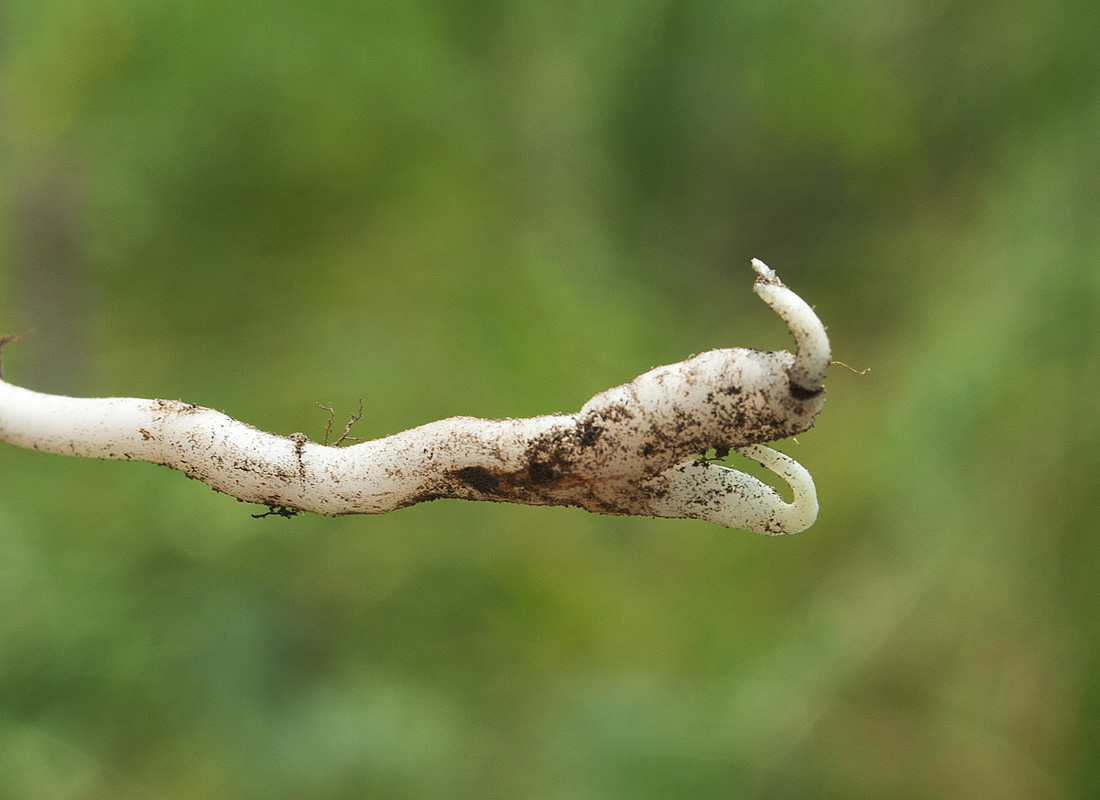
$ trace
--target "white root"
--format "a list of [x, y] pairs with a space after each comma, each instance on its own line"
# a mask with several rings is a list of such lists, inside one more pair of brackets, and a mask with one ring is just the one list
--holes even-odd
[[831, 358], [830, 347], [825, 328], [808, 304], [784, 285], [770, 268], [758, 259], [752, 259], [752, 265], [758, 276], [753, 289], [787, 324], [796, 340], [797, 352], [794, 365], [790, 371], [791, 384], [810, 393], [819, 390]]
[[[576, 413], [497, 421], [458, 416], [350, 447], [331, 447], [312, 442], [300, 433], [287, 437], [266, 433], [211, 409], [176, 401], [127, 398], [84, 399], [37, 393], [0, 380], [0, 439], [22, 447], [77, 456], [146, 461], [176, 468], [226, 494], [288, 513], [299, 510], [331, 515], [384, 513], [430, 499], [447, 498], [577, 506], [596, 513], [702, 519], [763, 534], [796, 533], [815, 522], [818, 507], [813, 479], [799, 463], [761, 444], [810, 429], [825, 399], [821, 383], [830, 359], [828, 338], [814, 311], [756, 259], [756, 293], [786, 321], [797, 343], [797, 355], [738, 348], [710, 351], [676, 364], [658, 367], [625, 384], [596, 395]], [[789, 504], [771, 487], [744, 473], [695, 458], [713, 447], [721, 454], [732, 449], [772, 470], [789, 484], [795, 497]]]

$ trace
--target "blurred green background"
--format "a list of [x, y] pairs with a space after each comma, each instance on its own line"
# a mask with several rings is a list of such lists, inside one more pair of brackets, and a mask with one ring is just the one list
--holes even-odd
[[1100, 381], [1100, 3], [1063, 2], [659, 0], [598, 3], [510, 1], [8, 0], [0, 10], [0, 332], [36, 332], [3, 352], [6, 379], [62, 394], [184, 398], [278, 433], [322, 437], [330, 404], [341, 421], [364, 400], [358, 435], [373, 438], [454, 414], [501, 417], [575, 410], [594, 393], [713, 346], [790, 347], [785, 327], [751, 292], [750, 257], [764, 258], [828, 324], [836, 358], [872, 371], [861, 377], [834, 366], [818, 427], [783, 447], [814, 472], [823, 512], [810, 532], [773, 540], [698, 522], [596, 517], [582, 511], [440, 501], [379, 517], [251, 519], [254, 510], [161, 467], [71, 459], [0, 446], [0, 797], [41, 798], [1038, 798], [1096, 797], [1100, 786], [1100, 426], [1094, 413]]

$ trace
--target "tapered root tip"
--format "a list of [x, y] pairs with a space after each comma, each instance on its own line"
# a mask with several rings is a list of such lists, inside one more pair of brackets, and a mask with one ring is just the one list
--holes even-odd
[[767, 266], [764, 262], [757, 258], [753, 258], [751, 263], [758, 276], [757, 283], [783, 287], [784, 285], [773, 270]]
[[821, 384], [830, 362], [831, 354], [828, 338], [823, 324], [809, 305], [781, 282], [775, 272], [758, 259], [753, 259], [752, 265], [758, 276], [753, 289], [786, 323], [795, 339], [796, 349], [795, 363], [788, 372], [792, 386], [805, 392], [816, 393], [821, 390]]

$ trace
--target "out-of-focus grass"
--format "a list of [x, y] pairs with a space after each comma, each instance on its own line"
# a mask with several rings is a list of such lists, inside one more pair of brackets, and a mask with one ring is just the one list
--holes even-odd
[[1076, 797], [1100, 781], [1097, 495], [1100, 284], [1097, 9], [1089, 2], [766, 4], [721, 2], [600, 4], [390, 2], [378, 4], [17, 0], [0, 12], [0, 329], [37, 332], [4, 352], [5, 378], [67, 394], [182, 397], [269, 429], [321, 437], [330, 404], [345, 416], [365, 401], [359, 435], [374, 437], [454, 414], [517, 416], [567, 410], [653, 366], [716, 346], [789, 347], [784, 327], [751, 293], [750, 257], [765, 258], [827, 321], [837, 357], [871, 373], [831, 372], [819, 427], [784, 447], [814, 471], [824, 510], [809, 533], [775, 541], [693, 522], [600, 518], [578, 511], [439, 502], [376, 518], [251, 519], [252, 509], [152, 465], [76, 461], [4, 447], [0, 460], [0, 792], [4, 797], [265, 798]]

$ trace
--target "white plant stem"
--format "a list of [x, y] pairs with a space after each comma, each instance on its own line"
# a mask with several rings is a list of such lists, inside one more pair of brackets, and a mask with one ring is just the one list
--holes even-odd
[[[826, 332], [814, 312], [761, 262], [754, 260], [757, 294], [786, 321], [796, 340], [797, 354], [740, 349], [715, 350], [647, 372], [630, 383], [597, 394], [576, 413], [497, 421], [455, 416], [373, 441], [345, 447], [324, 446], [297, 434], [287, 437], [266, 433], [211, 409], [176, 401], [127, 398], [84, 399], [37, 393], [0, 380], [0, 439], [22, 447], [77, 456], [145, 461], [170, 466], [237, 498], [284, 511], [299, 510], [331, 515], [383, 513], [427, 500], [447, 497], [544, 505], [575, 505], [595, 513], [702, 519], [763, 534], [795, 533], [811, 526], [819, 510], [812, 478], [797, 462], [761, 444], [808, 430], [825, 400], [821, 383], [830, 359]], [[721, 453], [732, 449], [772, 470], [791, 486], [794, 501], [787, 503], [773, 488], [744, 473], [695, 458], [712, 447]]]

